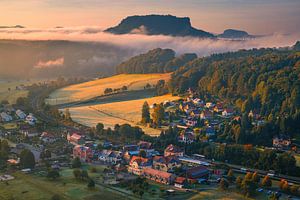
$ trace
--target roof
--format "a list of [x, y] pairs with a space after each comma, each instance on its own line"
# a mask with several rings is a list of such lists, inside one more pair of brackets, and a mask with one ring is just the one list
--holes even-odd
[[151, 147], [152, 143], [144, 141], [139, 141], [139, 143], [137, 145], [142, 149], [149, 149]]
[[156, 176], [168, 179], [169, 178], [173, 175], [173, 174], [166, 172], [158, 170], [157, 170], [150, 168], [145, 168], [144, 171], [144, 173], [154, 176]]
[[71, 136], [72, 139], [80, 140], [82, 136], [76, 133], [73, 133]]
[[209, 172], [207, 168], [203, 166], [196, 166], [198, 167], [191, 168], [187, 170], [187, 174], [189, 174], [191, 176], [196, 176], [208, 173]]
[[149, 162], [149, 159], [138, 156], [133, 156], [130, 161], [130, 165], [131, 164], [134, 162], [136, 162], [140, 165], [141, 165], [145, 164]]
[[186, 178], [182, 177], [178, 177], [175, 179], [175, 183], [182, 184], [186, 181]]
[[227, 108], [223, 111], [229, 113], [233, 113], [235, 111], [231, 108]]
[[162, 156], [154, 156], [153, 161], [161, 163], [167, 164], [171, 162], [179, 162], [179, 159], [178, 161], [177, 157], [173, 156], [166, 156], [168, 157]]
[[52, 134], [47, 132], [43, 132], [41, 135], [41, 137], [43, 137], [44, 138], [45, 137], [52, 138], [55, 136]]
[[74, 148], [74, 149], [82, 151], [86, 151], [90, 150], [90, 148], [85, 146], [80, 145], [76, 145]]
[[165, 152], [169, 152], [176, 153], [183, 152], [180, 148], [172, 144], [170, 144], [170, 146], [169, 144], [165, 150]]

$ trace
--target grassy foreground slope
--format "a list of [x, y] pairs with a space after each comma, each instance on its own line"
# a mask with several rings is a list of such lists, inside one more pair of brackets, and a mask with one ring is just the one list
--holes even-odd
[[122, 74], [106, 78], [91, 81], [79, 84], [72, 85], [55, 91], [54, 93], [50, 94], [49, 98], [45, 101], [52, 105], [82, 101], [103, 95], [105, 89], [108, 88], [117, 89], [115, 88], [120, 88], [123, 86], [127, 86], [128, 90], [140, 90], [144, 88], [147, 83], [152, 84], [150, 85], [156, 84], [158, 80], [169, 80], [171, 73], [163, 74]]
[[[164, 95], [160, 96], [148, 98], [144, 98], [136, 100], [125, 101], [109, 103], [88, 106], [74, 107], [69, 108], [73, 120], [79, 123], [92, 127], [96, 126], [96, 124], [100, 122], [104, 124], [106, 128], [109, 127], [113, 128], [115, 124], [122, 124], [127, 123], [133, 125], [137, 125], [141, 119], [141, 113], [143, 102], [147, 101], [149, 105], [156, 103], [160, 103], [168, 100], [170, 101], [175, 100], [179, 98], [178, 96]], [[141, 126], [145, 133], [151, 135], [160, 135], [160, 130], [155, 129]]]

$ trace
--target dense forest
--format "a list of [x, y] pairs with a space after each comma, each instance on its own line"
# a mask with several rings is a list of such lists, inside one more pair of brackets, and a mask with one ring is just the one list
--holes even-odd
[[177, 70], [179, 67], [184, 65], [190, 61], [191, 61], [197, 58], [197, 54], [184, 54], [180, 56], [176, 57], [175, 58], [175, 53], [173, 50], [169, 49], [164, 49], [159, 48], [151, 50], [149, 52], [134, 57], [118, 65], [116, 68], [117, 73], [154, 73], [171, 72]]

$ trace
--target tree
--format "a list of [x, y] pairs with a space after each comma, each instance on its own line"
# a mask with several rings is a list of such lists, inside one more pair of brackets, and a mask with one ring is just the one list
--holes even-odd
[[113, 92], [113, 89], [111, 88], [107, 88], [104, 90], [104, 94], [109, 94]]
[[81, 176], [81, 170], [79, 169], [74, 169], [73, 172], [74, 177], [77, 179], [79, 179]]
[[239, 175], [236, 180], [236, 185], [237, 189], [240, 189], [242, 185], [243, 180]]
[[227, 174], [227, 179], [231, 182], [233, 182], [235, 177], [234, 177], [232, 169], [229, 169], [228, 173]]
[[35, 164], [35, 159], [34, 155], [30, 150], [26, 149], [24, 149], [20, 154], [20, 164], [22, 168], [34, 168]]
[[160, 126], [161, 125], [163, 120], [164, 120], [165, 111], [164, 108], [162, 104], [158, 104], [154, 109], [153, 114], [152, 112], [153, 123], [158, 126]]
[[102, 123], [98, 123], [96, 126], [96, 130], [98, 133], [102, 133], [102, 132], [104, 128], [104, 124]]
[[82, 170], [81, 173], [81, 179], [88, 179], [89, 177], [87, 170]]
[[123, 86], [122, 89], [122, 91], [127, 91], [128, 90], [127, 86]]
[[253, 195], [254, 194], [257, 187], [256, 183], [251, 179], [248, 179], [245, 177], [241, 185], [241, 189], [242, 189], [245, 196], [249, 197]]
[[50, 169], [49, 171], [48, 169], [47, 178], [49, 178], [53, 180], [59, 177], [60, 175], [58, 171], [56, 170]]
[[272, 186], [272, 182], [269, 176], [267, 175], [262, 179], [262, 183], [261, 183], [263, 187], [271, 187]]
[[72, 162], [72, 168], [80, 168], [81, 166], [81, 162], [79, 158], [77, 157], [73, 159]]
[[87, 186], [89, 188], [94, 188], [95, 186], [95, 181], [93, 179], [89, 179]]
[[61, 200], [61, 198], [58, 194], [54, 194], [51, 199], [52, 200]]
[[72, 120], [70, 112], [68, 108], [65, 109], [65, 115], [64, 113], [65, 120], [70, 121]]
[[257, 171], [253, 173], [252, 178], [254, 182], [259, 183], [260, 182], [260, 178], [257, 172]]
[[45, 150], [41, 152], [40, 157], [42, 160], [49, 158], [51, 158], [51, 152], [47, 149], [45, 149]]
[[226, 179], [222, 178], [220, 181], [219, 186], [222, 190], [224, 190], [228, 189], [229, 185], [228, 181]]
[[149, 106], [147, 102], [148, 101], [145, 101], [142, 108], [142, 118], [141, 123], [145, 124], [150, 122], [150, 111]]
[[145, 150], [140, 150], [139, 155], [140, 156], [144, 158], [146, 158], [147, 154]]

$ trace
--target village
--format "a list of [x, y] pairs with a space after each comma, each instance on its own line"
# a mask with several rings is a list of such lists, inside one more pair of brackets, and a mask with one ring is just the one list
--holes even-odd
[[[219, 101], [204, 101], [191, 95], [187, 98], [176, 101], [167, 101], [162, 104], [165, 110], [165, 119], [161, 126], [175, 127], [180, 130], [176, 143], [165, 146], [163, 151], [154, 149], [151, 142], [141, 140], [135, 143], [123, 143], [111, 140], [97, 140], [89, 134], [90, 130], [76, 127], [44, 128], [42, 123], [31, 113], [27, 114], [22, 110], [7, 106], [2, 107], [1, 114], [1, 122], [2, 128], [0, 132], [1, 139], [7, 139], [10, 143], [10, 151], [7, 162], [12, 167], [25, 173], [29, 173], [33, 170], [38, 170], [39, 166], [43, 166], [45, 159], [53, 170], [59, 171], [66, 167], [71, 167], [70, 163], [77, 159], [82, 163], [92, 166], [102, 166], [107, 169], [105, 173], [109, 181], [103, 179], [103, 183], [111, 185], [141, 177], [160, 184], [171, 186], [167, 191], [169, 195], [177, 190], [188, 192], [196, 191], [204, 187], [217, 188], [219, 184], [230, 180], [239, 174], [258, 173], [258, 171], [241, 166], [236, 167], [228, 164], [226, 168], [223, 163], [207, 158], [203, 155], [194, 153], [189, 155], [185, 151], [185, 147], [199, 142], [206, 143], [215, 143], [220, 130], [225, 122], [241, 121], [241, 117], [238, 111], [232, 106]], [[21, 168], [12, 166], [20, 166], [20, 156], [23, 149], [28, 149], [33, 153], [36, 164], [34, 168]], [[273, 147], [269, 148], [283, 151], [292, 149], [291, 139], [278, 136], [272, 139]], [[252, 120], [253, 125], [258, 126], [264, 123], [264, 119], [253, 110], [247, 114]], [[260, 176], [265, 179], [274, 178], [275, 171], [260, 172]], [[10, 175], [6, 174], [2, 178], [9, 177], [9, 181], [14, 178]], [[270, 195], [276, 193], [271, 190], [265, 190]], [[149, 107], [153, 110], [158, 104], [154, 104]], [[256, 190], [262, 192], [262, 186]]]

